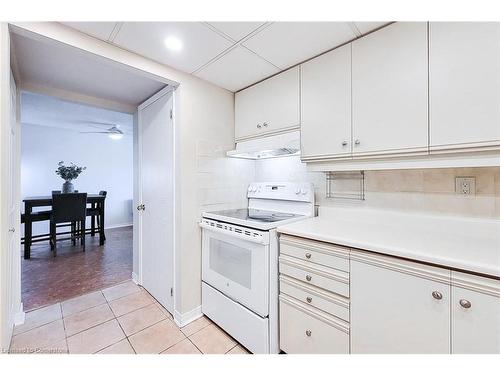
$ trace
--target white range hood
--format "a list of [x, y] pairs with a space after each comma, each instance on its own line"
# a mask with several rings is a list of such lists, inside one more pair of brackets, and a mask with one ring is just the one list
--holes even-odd
[[300, 130], [292, 132], [245, 141], [237, 142], [235, 150], [226, 152], [228, 157], [251, 159], [262, 159], [287, 156], [300, 155]]

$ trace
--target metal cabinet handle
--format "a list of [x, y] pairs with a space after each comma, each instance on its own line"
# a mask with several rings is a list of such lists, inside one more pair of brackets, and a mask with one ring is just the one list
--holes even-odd
[[307, 297], [306, 300], [309, 304], [310, 303], [312, 302], [312, 297]]
[[312, 334], [313, 333], [309, 330], [306, 330], [305, 332], [306, 336], [310, 337]]
[[305, 256], [308, 260], [309, 259], [311, 258], [311, 253], [306, 253]]
[[360, 140], [358, 139], [355, 140], [355, 145], [359, 145], [360, 144]]
[[343, 141], [342, 144], [342, 146], [347, 146], [348, 142], [347, 141]]
[[312, 277], [313, 276], [307, 275], [306, 274], [306, 279], [307, 281], [311, 281]]
[[433, 291], [432, 294], [433, 298], [437, 300], [441, 300], [443, 296], [441, 295], [443, 294], [437, 291]]
[[260, 129], [262, 128], [262, 125], [261, 124], [257, 124], [257, 128]]
[[460, 306], [466, 309], [467, 309], [471, 307], [471, 302], [467, 300], [463, 299], [462, 298], [459, 302]]
[[266, 122], [265, 121], [262, 125], [265, 127], [268, 127], [270, 125]]

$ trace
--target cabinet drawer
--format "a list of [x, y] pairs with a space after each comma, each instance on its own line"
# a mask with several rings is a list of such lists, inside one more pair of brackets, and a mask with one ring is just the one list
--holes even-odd
[[349, 320], [349, 300], [343, 297], [306, 284], [283, 275], [280, 275], [280, 293], [287, 295], [339, 318], [348, 322]]
[[286, 236], [282, 236], [280, 243], [280, 253], [283, 254], [310, 262], [337, 269], [342, 271], [349, 272], [349, 249], [342, 247], [333, 245], [329, 245], [314, 241], [300, 239]]
[[345, 322], [327, 315], [316, 309], [311, 308], [300, 302], [296, 302], [284, 295], [280, 295], [280, 349], [287, 353], [294, 354], [349, 354], [349, 325]]
[[285, 255], [280, 255], [279, 260], [279, 267], [280, 273], [302, 281], [307, 284], [313, 285], [327, 290], [328, 291], [347, 297], [349, 297], [349, 273], [302, 261]]

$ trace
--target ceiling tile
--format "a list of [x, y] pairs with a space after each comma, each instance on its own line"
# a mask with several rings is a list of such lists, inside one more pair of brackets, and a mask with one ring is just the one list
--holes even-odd
[[[230, 41], [209, 28], [208, 26], [198, 22], [124, 22], [114, 41], [115, 44], [159, 62], [189, 73], [193, 72], [208, 62], [226, 49], [234, 44]], [[166, 48], [164, 42], [165, 38], [170, 36], [175, 37], [181, 40], [183, 47], [180, 51], [171, 51]]]
[[355, 38], [356, 36], [347, 22], [276, 22], [266, 28], [242, 43], [247, 47], [273, 64], [283, 69], [285, 69]]
[[385, 21], [387, 22], [354, 22], [359, 31], [363, 34], [365, 34], [386, 25], [390, 23], [390, 22]]
[[209, 24], [235, 41], [239, 41], [240, 40], [264, 24], [266, 22], [209, 22]]
[[257, 56], [255, 54], [243, 47], [238, 46], [194, 74], [201, 78], [232, 91], [236, 91], [265, 78], [280, 71], [271, 64]]
[[92, 36], [106, 41], [110, 36], [117, 22], [61, 22], [65, 25]]

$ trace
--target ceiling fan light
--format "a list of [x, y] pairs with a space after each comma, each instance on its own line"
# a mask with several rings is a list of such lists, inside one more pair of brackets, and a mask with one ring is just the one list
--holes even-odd
[[108, 137], [114, 140], [119, 140], [123, 138], [123, 134], [119, 133], [110, 133], [109, 132]]

